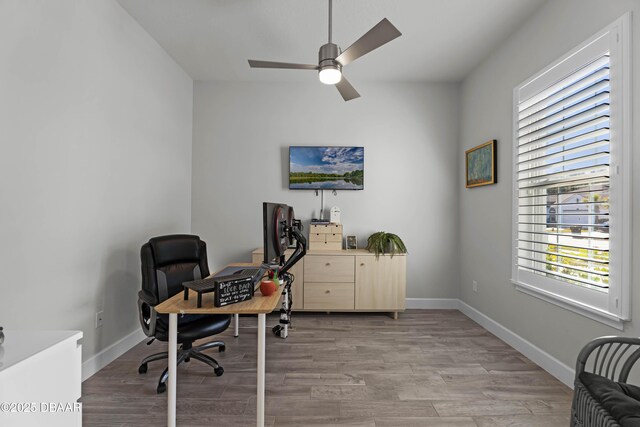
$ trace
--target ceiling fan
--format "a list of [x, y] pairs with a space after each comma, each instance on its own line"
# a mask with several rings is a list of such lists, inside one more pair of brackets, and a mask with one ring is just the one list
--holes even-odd
[[362, 56], [380, 47], [401, 35], [400, 31], [385, 18], [383, 19], [344, 51], [332, 42], [332, 0], [329, 0], [328, 43], [320, 46], [318, 57], [318, 65], [254, 60], [248, 59], [251, 68], [267, 68], [313, 70], [317, 70], [319, 74], [319, 79], [323, 84], [334, 84], [345, 101], [360, 97], [358, 93], [342, 74], [342, 68]]

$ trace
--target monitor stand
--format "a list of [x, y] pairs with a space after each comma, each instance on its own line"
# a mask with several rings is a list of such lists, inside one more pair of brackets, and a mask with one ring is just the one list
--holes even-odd
[[289, 259], [285, 261], [284, 255], [280, 257], [280, 266], [278, 280], [284, 280], [284, 286], [282, 302], [282, 307], [280, 310], [280, 317], [279, 324], [273, 327], [272, 331], [275, 335], [285, 339], [288, 337], [288, 329], [291, 322], [291, 307], [292, 303], [291, 288], [293, 281], [293, 276], [287, 273], [290, 268], [306, 255], [306, 239], [301, 232], [301, 224], [299, 220], [294, 220], [294, 224], [286, 229], [287, 234], [296, 240], [296, 249]]

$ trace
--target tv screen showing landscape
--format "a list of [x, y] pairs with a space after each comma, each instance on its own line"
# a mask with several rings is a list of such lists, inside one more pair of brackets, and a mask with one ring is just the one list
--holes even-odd
[[314, 147], [292, 146], [289, 148], [290, 156], [289, 179], [289, 189], [295, 189], [361, 190], [364, 188], [364, 147]]

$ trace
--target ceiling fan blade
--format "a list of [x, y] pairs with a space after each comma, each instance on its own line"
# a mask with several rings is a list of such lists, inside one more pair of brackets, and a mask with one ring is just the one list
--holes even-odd
[[343, 74], [341, 80], [335, 86], [338, 90], [345, 101], [348, 101], [360, 97], [360, 95], [348, 81]]
[[377, 24], [338, 56], [335, 60], [344, 66], [352, 62], [362, 56], [402, 35], [402, 33], [385, 18]]
[[290, 63], [267, 61], [253, 60], [249, 59], [248, 61], [251, 68], [265, 68], [288, 69], [319, 70], [317, 65], [304, 64]]

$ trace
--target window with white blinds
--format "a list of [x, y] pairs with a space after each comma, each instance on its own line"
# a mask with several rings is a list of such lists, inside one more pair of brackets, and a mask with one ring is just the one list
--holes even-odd
[[609, 285], [609, 242], [610, 108], [610, 61], [607, 53], [549, 88], [542, 99], [535, 97], [518, 105], [518, 155], [517, 168], [518, 196], [518, 266], [526, 270], [607, 292]]
[[628, 310], [620, 303], [625, 294], [623, 226], [629, 219], [621, 220], [631, 201], [623, 200], [631, 194], [623, 190], [624, 180], [620, 174], [623, 166], [622, 155], [630, 147], [624, 147], [624, 140], [629, 137], [623, 128], [625, 76], [623, 72], [630, 59], [623, 57], [624, 49], [620, 39], [628, 23], [623, 18], [521, 85], [514, 92], [514, 239], [513, 258], [514, 282], [526, 292], [553, 299], [614, 320], [628, 318]]

